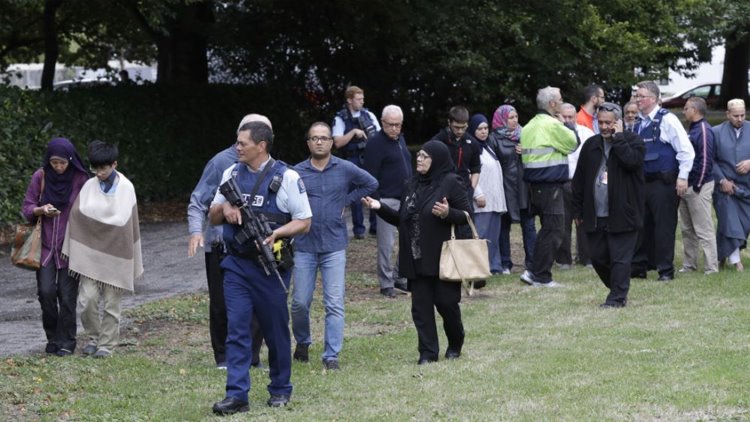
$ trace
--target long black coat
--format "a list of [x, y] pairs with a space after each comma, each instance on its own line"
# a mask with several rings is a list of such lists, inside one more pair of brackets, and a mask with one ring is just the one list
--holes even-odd
[[[610, 232], [621, 232], [639, 230], [643, 224], [645, 203], [643, 166], [645, 151], [645, 144], [641, 137], [631, 132], [621, 132], [614, 135], [607, 165], [608, 175], [608, 200], [609, 210], [608, 227]], [[596, 231], [596, 217], [594, 191], [594, 186], [601, 162], [604, 158], [603, 139], [600, 134], [587, 139], [582, 148], [572, 183], [573, 199], [573, 218], [583, 219], [583, 229], [587, 232]]]
[[[413, 190], [413, 184], [408, 182], [401, 199], [400, 208], [397, 212], [383, 203], [377, 214], [387, 222], [399, 228], [399, 270], [400, 276], [411, 280], [418, 276], [438, 276], [440, 256], [443, 241], [450, 239], [451, 224], [460, 225], [468, 223], [464, 212], [471, 209], [466, 190], [459, 176], [455, 174], [446, 174], [440, 183], [441, 186], [433, 191], [429, 199], [424, 202], [424, 206], [419, 211], [420, 237], [422, 259], [417, 261], [413, 258], [411, 250], [411, 233], [405, 200]], [[433, 203], [440, 201], [443, 197], [447, 198], [450, 207], [448, 215], [444, 220], [432, 214]]]
[[490, 133], [488, 141], [491, 148], [496, 152], [502, 168], [505, 198], [508, 212], [513, 222], [520, 222], [520, 209], [528, 209], [529, 199], [528, 185], [523, 179], [523, 168], [520, 156], [515, 150], [516, 143], [504, 136], [500, 135], [496, 130]]

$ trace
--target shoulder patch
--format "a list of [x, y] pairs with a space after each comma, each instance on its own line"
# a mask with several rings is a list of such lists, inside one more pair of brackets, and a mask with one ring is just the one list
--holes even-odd
[[298, 189], [300, 194], [307, 192], [303, 181], [301, 177], [297, 180]]

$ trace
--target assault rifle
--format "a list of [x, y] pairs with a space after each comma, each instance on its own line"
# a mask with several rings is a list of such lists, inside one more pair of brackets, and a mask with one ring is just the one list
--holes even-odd
[[271, 246], [264, 243], [265, 239], [272, 234], [272, 230], [267, 219], [263, 214], [257, 215], [253, 212], [252, 208], [243, 198], [240, 190], [235, 179], [231, 178], [220, 186], [220, 192], [227, 200], [231, 204], [240, 209], [242, 223], [238, 232], [235, 234], [234, 239], [238, 244], [243, 245], [250, 241], [257, 247], [259, 261], [264, 270], [266, 275], [270, 276], [272, 272], [276, 275], [286, 294], [289, 293], [278, 270], [278, 264], [273, 254]]

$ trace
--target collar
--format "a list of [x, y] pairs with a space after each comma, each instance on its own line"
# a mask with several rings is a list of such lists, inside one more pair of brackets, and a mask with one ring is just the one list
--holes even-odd
[[656, 106], [651, 112], [646, 115], [643, 115], [640, 111], [638, 115], [641, 119], [644, 119], [646, 117], [648, 117], [652, 122], [654, 119], [654, 118], [658, 112], [661, 108], [660, 106]]

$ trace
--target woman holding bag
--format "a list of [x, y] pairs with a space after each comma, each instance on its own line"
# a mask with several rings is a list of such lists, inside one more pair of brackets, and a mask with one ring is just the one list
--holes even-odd
[[440, 141], [428, 141], [417, 154], [416, 167], [417, 174], [408, 179], [401, 200], [400, 210], [396, 211], [369, 196], [362, 199], [364, 205], [376, 211], [379, 217], [399, 228], [399, 271], [401, 276], [407, 278], [412, 297], [412, 315], [418, 336], [419, 365], [437, 361], [440, 354], [434, 310], [440, 312], [448, 341], [448, 346], [445, 355], [446, 360], [460, 357], [464, 339], [464, 332], [459, 304], [461, 296], [461, 283], [440, 281], [439, 276], [439, 266], [442, 243], [450, 238], [451, 224], [461, 225], [467, 223], [466, 211], [471, 207], [464, 186], [457, 175], [447, 146]]
[[22, 209], [23, 216], [29, 221], [34, 221], [38, 218], [42, 219], [41, 248], [41, 267], [36, 273], [38, 298], [42, 311], [42, 322], [47, 338], [46, 353], [64, 356], [72, 354], [76, 345], [76, 304], [78, 292], [78, 280], [68, 275], [68, 264], [60, 255], [71, 206], [89, 176], [75, 148], [69, 140], [64, 138], [55, 138], [48, 143], [43, 162], [43, 167], [34, 172], [26, 192]]

